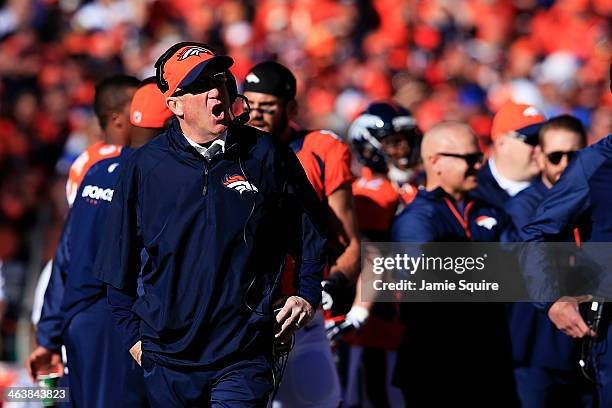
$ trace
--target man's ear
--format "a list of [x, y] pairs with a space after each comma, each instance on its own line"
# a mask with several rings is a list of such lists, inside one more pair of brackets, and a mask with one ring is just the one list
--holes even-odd
[[438, 175], [441, 174], [441, 169], [439, 169], [439, 158], [441, 157], [436, 154], [432, 155], [427, 156], [426, 161], [427, 166], [431, 169], [432, 169], [434, 173]]
[[495, 150], [502, 150], [504, 147], [506, 140], [506, 136], [504, 135], [499, 135], [493, 142], [493, 146]]
[[166, 104], [169, 110], [175, 115], [182, 118], [184, 115], [183, 108], [183, 104], [181, 99], [177, 97], [167, 97], [166, 100]]
[[298, 112], [298, 105], [297, 100], [293, 99], [287, 103], [287, 114], [289, 119], [291, 120], [295, 118], [297, 116]]
[[545, 158], [542, 149], [540, 145], [538, 145], [534, 147], [534, 153], [536, 161], [537, 164], [541, 172], [542, 170], [543, 172], [545, 165]]
[[129, 119], [129, 110], [127, 114], [123, 112], [112, 112], [109, 117], [107, 121], [109, 125], [118, 130], [121, 131], [131, 126]]

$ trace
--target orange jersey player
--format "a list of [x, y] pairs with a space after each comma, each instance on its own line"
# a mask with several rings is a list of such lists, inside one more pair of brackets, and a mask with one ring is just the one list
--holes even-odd
[[[406, 179], [396, 178], [392, 181], [391, 176], [400, 174], [399, 166], [403, 166], [402, 175], [414, 172], [416, 161], [411, 162], [410, 157], [418, 156], [420, 134], [410, 113], [397, 105], [389, 103], [373, 103], [351, 124], [348, 134], [361, 167], [361, 176], [352, 184], [359, 229], [363, 241], [386, 242], [390, 240], [390, 229], [398, 207], [410, 204], [418, 189]], [[390, 303], [378, 303], [362, 300], [360, 296], [362, 292], [358, 284], [356, 300], [344, 320], [328, 325], [328, 335], [332, 340], [345, 334], [344, 339], [350, 346], [349, 369], [344, 399], [347, 406], [404, 406], [403, 398], [399, 389], [392, 387], [388, 368], [393, 366], [404, 330], [403, 325], [399, 322], [397, 305]]]
[[[329, 273], [323, 283], [323, 308], [331, 308], [345, 288], [356, 281], [360, 268], [359, 256], [360, 246], [355, 219], [351, 186], [353, 176], [350, 170], [351, 156], [349, 147], [332, 132], [296, 130], [290, 126], [290, 122], [297, 112], [297, 103], [295, 99], [296, 81], [292, 73], [285, 67], [275, 62], [268, 61], [257, 65], [250, 70], [245, 79], [243, 89], [251, 108], [249, 124], [262, 130], [270, 132], [278, 142], [289, 144], [297, 156], [318, 196], [326, 205], [330, 235], [332, 261], [329, 265]], [[286, 380], [282, 381], [274, 402], [276, 408], [293, 407], [305, 407], [336, 408], [341, 402], [340, 384], [329, 342], [325, 335], [322, 312], [318, 310], [313, 321], [295, 334], [295, 345], [289, 356], [284, 376]], [[292, 283], [291, 268], [287, 268], [284, 289], [290, 294], [295, 292]]]
[[400, 194], [402, 207], [409, 204], [417, 194], [417, 186], [423, 183], [423, 173], [419, 166], [420, 154], [420, 145], [422, 137], [422, 133], [418, 127], [414, 118], [408, 110], [393, 102], [377, 102], [370, 105], [356, 120], [360, 127], [368, 132], [369, 137], [373, 138], [372, 145], [379, 149], [384, 156], [387, 167], [387, 175]]

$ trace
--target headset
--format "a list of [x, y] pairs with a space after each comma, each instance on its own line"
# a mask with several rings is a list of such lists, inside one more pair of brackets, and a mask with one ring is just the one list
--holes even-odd
[[[164, 67], [168, 60], [180, 49], [186, 46], [196, 46], [204, 49], [211, 54], [215, 54], [215, 50], [207, 45], [199, 42], [184, 41], [173, 45], [160, 56], [154, 65], [156, 72], [155, 80], [158, 87], [162, 93], [169, 91], [169, 84], [164, 78]], [[226, 86], [230, 99], [230, 104], [233, 104], [238, 97], [243, 101], [245, 108], [244, 112], [236, 116], [231, 108], [229, 110], [232, 117], [232, 125], [244, 125], [249, 122], [251, 109], [246, 97], [238, 93], [238, 88], [235, 76], [229, 70], [225, 71], [227, 77]]]

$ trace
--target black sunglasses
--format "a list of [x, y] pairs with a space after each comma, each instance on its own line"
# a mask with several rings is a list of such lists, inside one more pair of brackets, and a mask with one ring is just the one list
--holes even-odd
[[572, 160], [575, 156], [577, 152], [575, 151], [557, 151], [546, 154], [546, 156], [549, 162], [555, 165], [559, 164], [564, 156], [567, 156], [567, 160], [568, 162]]
[[225, 84], [227, 80], [227, 74], [224, 72], [220, 72], [212, 75], [197, 78], [196, 80], [184, 88], [178, 88], [172, 96], [181, 96], [189, 93], [195, 95], [207, 92], [215, 88]]
[[463, 154], [449, 153], [438, 153], [438, 155], [463, 159], [467, 163], [470, 168], [475, 166], [478, 163], [482, 163], [482, 162], [484, 158], [484, 154], [480, 152], [476, 153]]

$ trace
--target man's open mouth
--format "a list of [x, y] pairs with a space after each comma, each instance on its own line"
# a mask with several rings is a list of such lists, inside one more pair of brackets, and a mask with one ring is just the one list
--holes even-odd
[[221, 119], [224, 117], [224, 105], [221, 103], [219, 103], [214, 106], [213, 107], [211, 111], [213, 116], [216, 118]]

